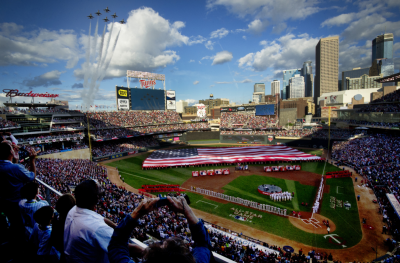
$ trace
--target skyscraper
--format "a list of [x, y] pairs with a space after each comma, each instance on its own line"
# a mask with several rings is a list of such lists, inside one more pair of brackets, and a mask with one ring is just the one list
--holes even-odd
[[253, 100], [253, 102], [255, 97], [259, 98], [259, 103], [264, 102], [265, 102], [265, 84], [263, 83], [255, 83], [254, 85]]
[[287, 92], [289, 88], [289, 82], [290, 78], [294, 77], [297, 74], [301, 74], [301, 69], [292, 69], [290, 70], [284, 70], [283, 73], [283, 82], [282, 93], [281, 95], [282, 99], [287, 99], [288, 97]]
[[303, 63], [302, 71], [301, 72], [301, 76], [305, 77], [304, 78], [305, 90], [305, 97], [312, 97], [313, 95], [313, 82], [314, 78], [312, 72], [312, 61], [307, 61]]
[[316, 74], [314, 86], [314, 100], [316, 105], [321, 94], [325, 93], [338, 91], [338, 71], [339, 49], [339, 36], [334, 36], [332, 37], [322, 38], [319, 42], [316, 47]]
[[277, 92], [279, 95], [280, 91], [280, 82], [279, 80], [275, 80], [271, 82], [271, 95], [275, 96]]
[[391, 33], [385, 33], [385, 34], [377, 36], [376, 38], [372, 40], [372, 63], [373, 63], [375, 59], [381, 59], [385, 58], [388, 59], [392, 59], [393, 57], [393, 34]]
[[304, 77], [299, 74], [297, 74], [289, 80], [289, 94], [288, 98], [301, 98], [305, 97], [305, 84]]

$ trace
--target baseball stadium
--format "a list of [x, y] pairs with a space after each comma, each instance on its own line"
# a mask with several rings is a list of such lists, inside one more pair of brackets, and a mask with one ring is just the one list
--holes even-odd
[[[74, 83], [70, 98], [56, 93], [60, 88], [46, 89], [51, 85], [62, 85], [59, 76], [65, 72], [56, 70], [29, 80], [21, 80], [28, 88], [5, 87], [0, 98], [4, 104], [0, 109], [0, 169], [3, 180], [0, 186], [0, 262], [97, 262], [112, 263], [159, 262], [246, 263], [279, 262], [283, 263], [328, 262], [400, 262], [400, 189], [400, 73], [395, 73], [393, 58], [379, 57], [380, 48], [371, 53], [374, 57], [371, 68], [344, 72], [339, 84], [334, 73], [333, 89], [329, 90], [320, 61], [339, 50], [339, 37], [328, 37], [315, 42], [317, 76], [313, 76], [311, 62], [307, 60], [301, 69], [283, 71], [284, 88], [276, 79], [271, 84], [272, 95], [266, 95], [265, 83], [252, 83], [252, 100], [239, 103], [207, 93], [207, 98], [197, 89], [196, 102], [184, 101], [188, 88], [167, 89], [166, 85], [177, 81], [166, 81], [177, 69], [160, 70], [167, 59], [180, 60], [177, 52], [165, 49], [178, 43], [172, 39], [185, 24], [179, 21], [162, 23], [151, 17], [159, 14], [147, 8], [132, 10], [128, 19], [117, 22], [108, 8], [89, 15], [89, 30], [76, 46], [85, 49], [75, 56], [86, 61], [74, 73], [81, 83]], [[157, 30], [161, 34], [165, 27], [171, 28], [168, 43], [148, 64], [137, 62], [124, 64], [123, 58], [130, 59], [129, 52], [119, 52], [118, 48], [129, 48], [133, 41], [120, 43], [118, 39], [131, 31]], [[212, 33], [209, 41], [201, 36], [181, 38], [185, 45], [203, 44], [209, 50], [228, 34], [248, 32], [256, 24], [269, 21], [253, 20], [246, 29], [228, 30], [223, 28]], [[225, 50], [213, 56], [205, 56], [197, 62], [212, 60], [212, 66], [232, 61], [233, 54]], [[14, 31], [22, 30], [22, 26], [8, 24], [0, 28], [0, 42]], [[262, 52], [254, 52], [239, 60], [239, 68], [257, 60]], [[393, 34], [386, 33], [373, 40], [373, 48], [380, 43], [393, 43]], [[253, 82], [247, 78], [242, 82], [235, 80], [215, 84], [232, 84], [231, 92], [242, 92], [237, 85]], [[24, 60], [20, 65], [44, 68], [48, 65]], [[46, 91], [32, 91], [45, 78]], [[102, 97], [99, 92], [105, 81], [110, 93]], [[153, 27], [141, 30], [144, 20], [154, 23]], [[78, 62], [68, 56], [67, 69]], [[263, 40], [259, 44], [266, 47], [277, 43]], [[131, 18], [145, 12], [134, 24]], [[108, 85], [117, 75], [120, 79], [112, 86]], [[106, 22], [102, 35], [99, 20]], [[20, 40], [30, 34], [24, 33], [12, 41]], [[135, 58], [149, 55], [135, 51]], [[43, 34], [53, 39], [50, 29]], [[73, 30], [61, 30], [61, 34], [70, 34]], [[217, 1], [207, 1], [207, 6], [213, 6]], [[346, 89], [338, 89], [338, 85], [348, 85]], [[188, 70], [184, 77], [195, 75]], [[96, 102], [100, 99], [106, 101], [105, 105]], [[109, 16], [99, 19], [102, 12]], [[54, 74], [58, 80], [49, 81]], [[190, 80], [195, 87], [199, 81]], [[61, 42], [73, 41], [66, 37]], [[358, 87], [368, 84], [370, 88]]]
[[[40, 105], [25, 111], [3, 112], [3, 138], [23, 146], [19, 150], [20, 162], [30, 168], [29, 147], [40, 153], [36, 161], [37, 180], [42, 198], [55, 205], [59, 196], [73, 191], [79, 182], [89, 178], [97, 180], [108, 193], [97, 206], [96, 211], [116, 224], [130, 211], [143, 199], [170, 196], [186, 196], [192, 210], [202, 219], [211, 239], [211, 249], [218, 262], [241, 261], [251, 250], [259, 252], [251, 256], [262, 258], [306, 257], [312, 255], [317, 260], [331, 259], [341, 261], [371, 261], [379, 257], [387, 257], [394, 250], [398, 224], [395, 185], [380, 177], [373, 171], [390, 171], [397, 166], [397, 134], [384, 128], [356, 129], [360, 125], [350, 124], [348, 129], [338, 128], [341, 118], [331, 119], [312, 128], [306, 128], [307, 124], [289, 129], [280, 128], [278, 115], [257, 115], [257, 106], [254, 112], [236, 113], [220, 107], [221, 116], [218, 122], [204, 119], [185, 121], [183, 116], [168, 110], [110, 111], [83, 112], [66, 110], [61, 103], [54, 100], [47, 108], [39, 109]], [[156, 228], [136, 228], [131, 237], [145, 246], [172, 236], [181, 235], [190, 243], [190, 231], [185, 228], [185, 219], [174, 214], [167, 206], [158, 211], [163, 220], [156, 216], [149, 219]], [[51, 120], [46, 135], [36, 133], [34, 126], [20, 121], [29, 116]], [[117, 87], [116, 94], [127, 94], [131, 104], [137, 90]], [[30, 134], [20, 133], [21, 128], [31, 129]], [[220, 123], [216, 132], [213, 123]], [[154, 103], [142, 107], [158, 106]], [[384, 150], [376, 147], [385, 144]], [[279, 105], [274, 105], [274, 114]], [[61, 175], [59, 171], [69, 171]]]

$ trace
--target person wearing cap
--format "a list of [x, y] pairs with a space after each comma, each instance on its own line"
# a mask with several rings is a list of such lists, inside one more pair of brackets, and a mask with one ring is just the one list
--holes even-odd
[[14, 234], [13, 237], [17, 240], [23, 238], [24, 234], [24, 223], [20, 212], [19, 203], [21, 199], [20, 191], [24, 184], [33, 181], [36, 175], [36, 169], [35, 162], [36, 152], [32, 151], [29, 152], [30, 161], [29, 159], [30, 167], [28, 171], [23, 165], [12, 162], [18, 162], [18, 147], [17, 142], [14, 137], [10, 135], [12, 141], [8, 140], [3, 136], [3, 140], [0, 144], [0, 168], [2, 181], [0, 184], [0, 210], [6, 214], [11, 226], [11, 230]]

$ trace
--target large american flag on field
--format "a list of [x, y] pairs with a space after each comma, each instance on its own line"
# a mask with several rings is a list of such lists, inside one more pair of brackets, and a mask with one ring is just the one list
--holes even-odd
[[233, 163], [265, 161], [284, 161], [307, 160], [321, 160], [320, 157], [305, 153], [295, 149], [285, 146], [249, 146], [247, 147], [227, 147], [220, 148], [216, 147], [208, 148], [190, 148], [182, 149], [160, 150], [154, 151], [143, 163], [143, 168], [176, 166], [182, 166], [206, 164]]

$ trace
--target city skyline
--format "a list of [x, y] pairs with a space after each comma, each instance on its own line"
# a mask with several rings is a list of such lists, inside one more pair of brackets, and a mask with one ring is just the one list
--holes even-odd
[[[82, 69], [89, 26], [88, 15], [108, 6], [112, 13], [117, 12], [118, 20], [125, 18], [126, 25], [114, 24], [121, 29], [121, 35], [108, 71], [96, 97], [95, 104], [108, 105], [115, 104], [115, 85], [126, 85], [126, 70], [147, 71], [166, 75], [166, 89], [176, 90], [177, 100], [184, 100], [192, 104], [212, 93], [217, 97], [227, 97], [230, 101], [242, 103], [251, 100], [254, 83], [264, 83], [268, 88], [274, 79], [283, 80], [283, 70], [302, 68], [303, 62], [310, 61], [315, 76], [315, 47], [321, 38], [339, 35], [339, 80], [342, 72], [358, 67], [371, 67], [372, 39], [385, 32], [394, 34], [393, 53], [396, 73], [399, 69], [400, 44], [397, 40], [400, 35], [400, 4], [395, 1], [384, 3], [377, 1], [362, 1], [351, 3], [346, 1], [324, 2], [293, 0], [297, 10], [288, 10], [282, 1], [266, 1], [250, 2], [243, 0], [237, 1], [211, 0], [206, 1], [166, 3], [161, 1], [138, 1], [133, 4], [127, 1], [113, 6], [104, 1], [93, 2], [43, 3], [27, 3], [22, 6], [12, 2], [6, 3], [0, 11], [0, 41], [1, 89], [18, 89], [22, 91], [48, 92], [60, 94], [60, 99], [70, 100], [70, 106], [81, 105], [83, 80]], [[140, 86], [138, 82], [131, 82], [130, 87]], [[99, 24], [102, 30], [105, 23], [101, 20]], [[108, 23], [106, 33], [110, 30], [111, 22]], [[99, 19], [103, 19], [109, 14], [103, 14]], [[157, 83], [156, 88], [162, 88], [161, 83]], [[5, 101], [4, 94], [0, 98], [1, 102]], [[95, 17], [92, 21], [92, 31], [95, 23]]]

